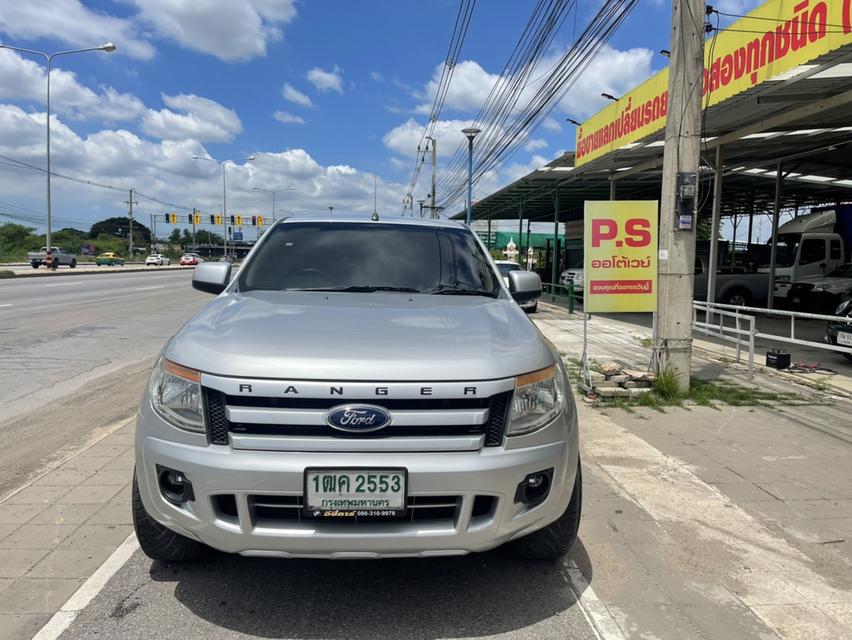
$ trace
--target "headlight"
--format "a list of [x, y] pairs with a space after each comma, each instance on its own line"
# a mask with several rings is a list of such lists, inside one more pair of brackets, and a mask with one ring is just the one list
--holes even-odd
[[841, 316], [844, 315], [845, 311], [851, 307], [852, 307], [852, 299], [842, 301], [835, 311], [835, 315]]
[[562, 409], [565, 397], [565, 393], [562, 387], [562, 375], [556, 364], [544, 369], [516, 377], [516, 384], [511, 407], [507, 432], [508, 436], [527, 434], [541, 428], [556, 417]]
[[179, 428], [196, 432], [205, 432], [201, 395], [200, 372], [174, 363], [162, 357], [158, 362], [151, 376], [149, 390], [153, 408], [164, 420]]
[[828, 291], [829, 287], [829, 285], [821, 284], [823, 285], [816, 285], [812, 288], [812, 292], [817, 293], [824, 292]]

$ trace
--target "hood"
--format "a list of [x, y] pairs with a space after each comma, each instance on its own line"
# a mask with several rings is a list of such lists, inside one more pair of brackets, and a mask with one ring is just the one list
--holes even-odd
[[343, 293], [255, 291], [247, 293], [225, 293], [209, 304], [176, 335], [167, 348], [166, 357], [183, 365], [222, 376], [292, 379], [410, 381], [479, 380], [509, 377], [546, 367], [554, 361], [546, 342], [524, 312], [511, 299], [459, 296], [413, 295], [393, 293]]
[[800, 283], [818, 286], [824, 291], [837, 293], [841, 293], [852, 287], [852, 278], [840, 277], [816, 276], [802, 278], [796, 281], [796, 284]]

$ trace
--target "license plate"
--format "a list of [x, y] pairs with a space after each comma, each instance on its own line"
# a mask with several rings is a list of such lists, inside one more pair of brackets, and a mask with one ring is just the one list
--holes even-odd
[[793, 303], [798, 304], [802, 303], [801, 302], [801, 299], [797, 297], [793, 297], [795, 298], [792, 298]]
[[841, 331], [839, 331], [837, 335], [837, 341], [838, 345], [852, 346], [852, 333]]
[[305, 483], [303, 516], [319, 518], [352, 518], [393, 517], [404, 516], [406, 509], [406, 495], [407, 473], [405, 469], [397, 468], [365, 469], [332, 469], [310, 468], [305, 470]]

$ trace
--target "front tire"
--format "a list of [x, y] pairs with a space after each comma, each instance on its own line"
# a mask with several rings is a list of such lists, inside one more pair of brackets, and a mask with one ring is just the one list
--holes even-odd
[[576, 539], [580, 521], [582, 500], [582, 485], [581, 468], [578, 462], [572, 497], [566, 510], [556, 521], [541, 529], [511, 542], [511, 550], [516, 557], [526, 560], [554, 560], [563, 556], [568, 553]]
[[134, 469], [132, 488], [132, 512], [134, 528], [142, 551], [151, 559], [171, 563], [177, 563], [194, 561], [202, 557], [208, 549], [205, 545], [174, 532], [154, 520], [146, 511], [139, 492], [136, 474]]
[[724, 304], [736, 306], [750, 306], [751, 302], [751, 295], [747, 290], [739, 288], [735, 288], [726, 293], [723, 299]]
[[73, 269], [74, 268], [76, 268], [77, 264], [77, 263], [76, 259], [72, 259], [72, 260], [69, 266]]

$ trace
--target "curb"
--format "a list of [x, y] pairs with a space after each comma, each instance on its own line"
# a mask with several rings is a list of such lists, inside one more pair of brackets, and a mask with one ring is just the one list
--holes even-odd
[[142, 272], [172, 271], [187, 270], [194, 267], [170, 266], [164, 266], [155, 268], [142, 266], [123, 269], [113, 269], [109, 266], [104, 270], [79, 270], [79, 264], [77, 269], [66, 269], [54, 271], [40, 268], [31, 272], [18, 273], [8, 280], [17, 279], [44, 277], [81, 276], [89, 275], [129, 273]]

